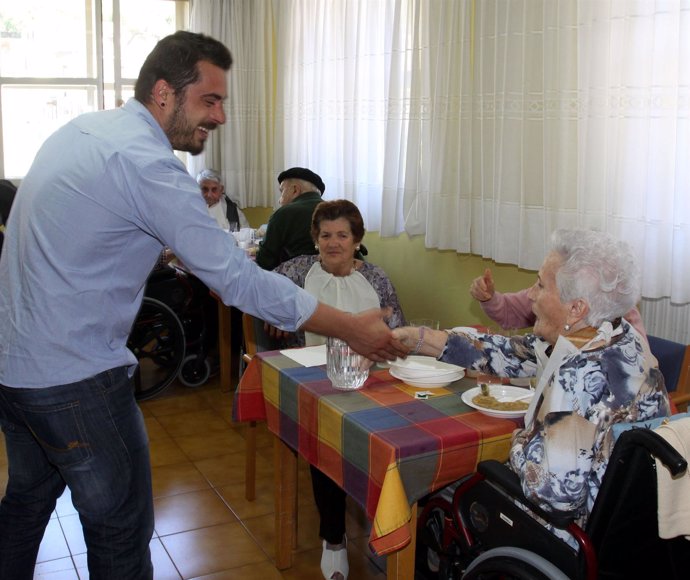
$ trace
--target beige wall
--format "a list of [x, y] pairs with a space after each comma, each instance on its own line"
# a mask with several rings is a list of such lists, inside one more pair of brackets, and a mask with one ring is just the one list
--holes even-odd
[[[397, 290], [405, 315], [408, 319], [421, 317], [439, 319], [442, 328], [472, 324], [489, 324], [490, 322], [476, 302], [471, 299], [468, 291], [471, 281], [488, 267], [492, 269], [497, 288], [503, 291], [515, 291], [534, 284], [536, 272], [522, 270], [510, 265], [497, 265], [493, 262], [473, 255], [459, 254], [453, 251], [441, 251], [424, 248], [424, 236], [409, 237], [405, 234], [394, 238], [381, 238], [376, 232], [367, 233], [363, 241], [369, 252], [367, 260], [382, 267], [390, 277]], [[244, 212], [253, 227], [257, 227], [268, 220], [272, 210], [268, 208], [246, 208]]]

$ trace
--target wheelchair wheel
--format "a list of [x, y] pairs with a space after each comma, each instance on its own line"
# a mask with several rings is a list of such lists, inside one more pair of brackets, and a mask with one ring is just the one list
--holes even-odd
[[508, 547], [502, 547], [489, 550], [483, 553], [470, 564], [461, 580], [569, 580], [568, 576], [551, 563], [535, 553], [520, 548]]
[[179, 372], [178, 378], [181, 383], [188, 387], [197, 387], [203, 384], [209, 379], [211, 372], [211, 368], [210, 363], [207, 358], [199, 354], [193, 354], [185, 357]]
[[167, 387], [177, 376], [185, 356], [185, 338], [183, 326], [174, 311], [165, 304], [153, 298], [144, 297], [141, 308], [132, 328], [127, 345], [138, 359], [138, 364], [134, 378], [136, 400], [145, 400], [154, 397]]

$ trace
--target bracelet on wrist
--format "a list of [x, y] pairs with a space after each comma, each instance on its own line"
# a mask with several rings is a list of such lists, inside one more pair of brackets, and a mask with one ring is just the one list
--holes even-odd
[[416, 345], [414, 350], [412, 354], [418, 354], [420, 351], [423, 345], [424, 341], [424, 337], [425, 327], [420, 325], [419, 330], [419, 337]]

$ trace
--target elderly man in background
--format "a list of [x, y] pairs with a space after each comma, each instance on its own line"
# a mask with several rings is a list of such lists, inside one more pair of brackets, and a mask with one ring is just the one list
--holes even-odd
[[260, 244], [256, 257], [257, 265], [270, 271], [283, 262], [300, 255], [317, 254], [311, 234], [311, 220], [314, 209], [322, 201], [325, 185], [320, 176], [306, 168], [294, 167], [281, 172], [277, 178], [280, 192], [279, 207], [269, 219], [264, 239]]
[[225, 230], [236, 231], [242, 228], [250, 227], [247, 219], [236, 203], [226, 195], [224, 186], [221, 175], [212, 169], [206, 169], [197, 174], [197, 182], [200, 187], [202, 195], [207, 204], [208, 213], [216, 220], [220, 227]]

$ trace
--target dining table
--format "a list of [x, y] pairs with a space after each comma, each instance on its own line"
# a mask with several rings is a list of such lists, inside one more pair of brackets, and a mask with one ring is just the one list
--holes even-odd
[[234, 395], [233, 419], [240, 422], [266, 421], [269, 431], [274, 435], [275, 563], [278, 570], [291, 567], [295, 542], [297, 491], [297, 455], [332, 479], [363, 507], [371, 526], [369, 546], [375, 555], [386, 555], [387, 579], [410, 580], [414, 577], [417, 501], [475, 470], [478, 462], [489, 459], [507, 460], [512, 432], [522, 424], [522, 419], [490, 417], [463, 402], [462, 393], [477, 385], [477, 380], [466, 376], [441, 388], [415, 388], [394, 377], [387, 365], [374, 365], [362, 388], [350, 391], [336, 390], [328, 379], [325, 364], [304, 363], [302, 354], [292, 350], [258, 352], [243, 374]]

